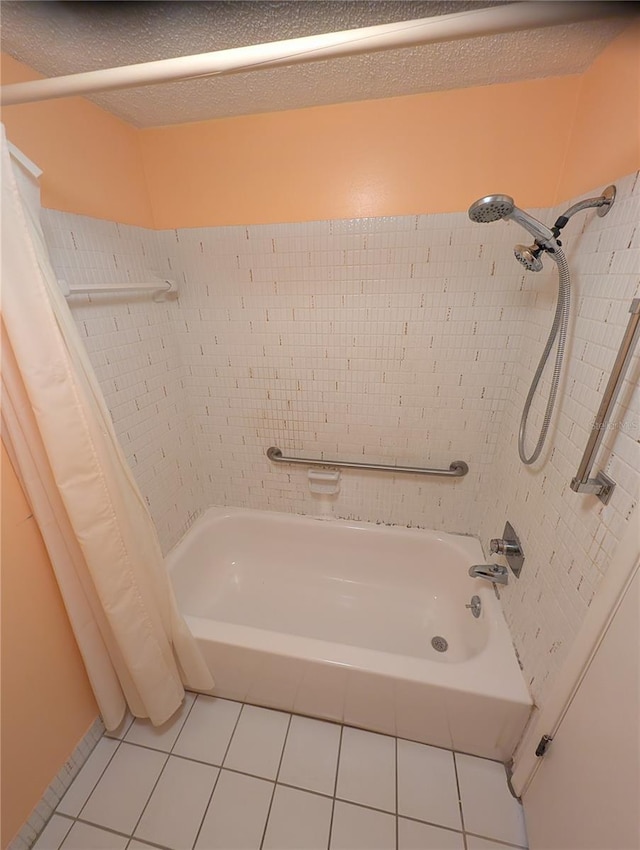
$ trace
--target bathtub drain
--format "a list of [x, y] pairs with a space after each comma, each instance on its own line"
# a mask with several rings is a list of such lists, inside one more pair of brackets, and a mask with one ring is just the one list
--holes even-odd
[[439, 652], [443, 652], [447, 651], [448, 647], [448, 643], [446, 639], [440, 636], [434, 636], [431, 641], [432, 646], [435, 650]]

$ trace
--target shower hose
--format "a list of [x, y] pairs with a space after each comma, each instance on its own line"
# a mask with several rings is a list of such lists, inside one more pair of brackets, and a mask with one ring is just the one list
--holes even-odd
[[[538, 459], [545, 442], [554, 408], [563, 359], [567, 332], [570, 302], [570, 278], [568, 262], [564, 253], [559, 246], [553, 252], [549, 252], [557, 264], [559, 276], [558, 298], [552, 326], [525, 402], [520, 423], [518, 438], [518, 448], [519, 456], [523, 464], [531, 465]], [[544, 417], [536, 445], [531, 455], [527, 456], [525, 449], [526, 430], [532, 402], [556, 339], [557, 344], [555, 361], [549, 394]]]

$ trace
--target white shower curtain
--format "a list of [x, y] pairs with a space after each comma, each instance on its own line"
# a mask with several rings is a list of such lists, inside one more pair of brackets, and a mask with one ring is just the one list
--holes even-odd
[[110, 730], [119, 726], [127, 703], [134, 714], [161, 725], [181, 704], [185, 685], [204, 691], [213, 688], [213, 680], [179, 611], [165, 568], [154, 525], [119, 445], [104, 400], [67, 305], [59, 289], [38, 222], [23, 199], [13, 170], [3, 127], [2, 134], [2, 435], [20, 474], [48, 550], [69, 617], [105, 724]]

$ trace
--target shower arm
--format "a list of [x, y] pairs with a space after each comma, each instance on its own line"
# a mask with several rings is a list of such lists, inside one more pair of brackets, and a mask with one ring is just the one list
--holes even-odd
[[517, 222], [533, 236], [538, 249], [547, 251], [553, 257], [557, 250], [562, 244], [558, 238], [562, 230], [576, 213], [596, 207], [598, 216], [602, 217], [606, 215], [615, 199], [616, 193], [615, 186], [609, 185], [600, 196], [589, 198], [578, 202], [565, 211], [563, 215], [559, 216], [551, 229], [516, 206], [505, 218]]
[[557, 219], [552, 230], [554, 236], [557, 238], [570, 219], [577, 213], [589, 209], [596, 208], [598, 217], [603, 217], [607, 214], [615, 199], [616, 195], [616, 189], [614, 185], [610, 185], [605, 188], [600, 196], [590, 198], [580, 201], [573, 205], [562, 215]]

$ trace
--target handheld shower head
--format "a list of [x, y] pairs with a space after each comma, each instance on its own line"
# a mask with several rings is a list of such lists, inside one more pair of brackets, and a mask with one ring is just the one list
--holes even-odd
[[518, 244], [514, 249], [514, 256], [525, 268], [531, 271], [537, 272], [543, 270], [543, 264], [539, 256], [541, 249], [536, 245], [529, 247]]
[[553, 252], [557, 246], [553, 231], [532, 216], [517, 207], [511, 197], [497, 194], [487, 196], [476, 201], [471, 205], [468, 211], [469, 218], [476, 223], [486, 223], [496, 221], [500, 219], [510, 219], [517, 222], [527, 230], [542, 247]]
[[509, 196], [496, 194], [487, 196], [476, 201], [471, 205], [468, 211], [469, 218], [476, 223], [487, 223], [496, 221], [509, 216], [513, 211], [515, 207], [513, 199]]

